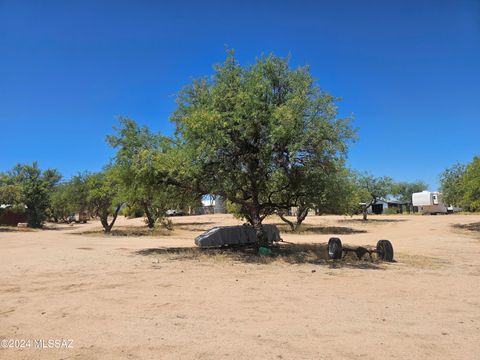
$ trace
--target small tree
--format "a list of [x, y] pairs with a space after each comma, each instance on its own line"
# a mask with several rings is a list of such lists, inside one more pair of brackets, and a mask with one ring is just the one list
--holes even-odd
[[18, 164], [11, 170], [9, 174], [3, 175], [3, 185], [0, 191], [0, 196], [3, 197], [2, 202], [6, 201], [13, 205], [24, 206], [27, 216], [29, 227], [40, 228], [47, 217], [47, 213], [50, 203], [50, 196], [55, 186], [61, 179], [61, 175], [55, 170], [49, 169], [42, 172], [35, 161], [32, 165]]
[[87, 203], [87, 197], [86, 178], [88, 174], [79, 174], [72, 177], [69, 181], [63, 182], [54, 187], [51, 196], [51, 201], [49, 211], [50, 216], [56, 221], [66, 221], [68, 215], [77, 212], [83, 212], [87, 211], [88, 204]]
[[[99, 217], [105, 233], [109, 233], [114, 225], [118, 215], [124, 203], [120, 190], [119, 180], [114, 168], [109, 168], [102, 172], [87, 175], [85, 181], [87, 197], [87, 207], [92, 214]], [[108, 217], [112, 218], [110, 222]]]
[[153, 228], [158, 221], [169, 228], [172, 224], [166, 220], [167, 209], [183, 207], [190, 193], [189, 186], [183, 186], [179, 188], [178, 183], [168, 176], [170, 169], [179, 165], [176, 158], [170, 159], [174, 154], [172, 141], [168, 138], [159, 134], [152, 134], [147, 127], [140, 128], [132, 119], [120, 118], [121, 128], [115, 128], [118, 134], [107, 137], [108, 143], [113, 147], [118, 149], [115, 159], [115, 166], [125, 199], [130, 205], [138, 206], [143, 209], [148, 227]]
[[291, 189], [283, 194], [293, 207], [296, 207], [296, 216], [294, 221], [287, 219], [285, 211], [279, 211], [278, 214], [281, 219], [290, 226], [292, 231], [297, 231], [307, 216], [310, 210], [314, 209], [317, 214], [323, 214], [327, 213], [334, 214], [342, 214], [351, 213], [354, 208], [351, 204], [356, 202], [358, 208], [358, 201], [355, 201], [355, 189], [351, 175], [348, 169], [344, 168], [342, 163], [337, 166], [329, 169], [318, 169], [314, 172], [308, 173], [307, 178], [300, 182], [300, 186], [294, 189]]
[[14, 205], [20, 203], [21, 193], [21, 188], [19, 184], [15, 183], [14, 179], [10, 174], [0, 173], [0, 204], [5, 205]]
[[326, 168], [345, 154], [352, 132], [348, 120], [337, 117], [336, 99], [316, 86], [307, 67], [291, 70], [287, 60], [273, 56], [262, 57], [249, 67], [242, 68], [230, 51], [223, 65], [216, 66], [213, 78], [196, 80], [182, 91], [178, 99], [178, 107], [173, 116], [178, 140], [183, 152], [190, 160], [185, 170], [203, 194], [217, 194], [238, 207], [241, 214], [254, 228], [260, 245], [268, 245], [263, 233], [262, 222], [265, 217], [279, 211], [286, 211], [292, 203], [279, 195], [299, 186], [307, 177], [301, 174], [314, 169]]
[[69, 197], [69, 191], [70, 183], [62, 183], [55, 187], [51, 195], [51, 200], [49, 210], [49, 215], [53, 218], [55, 222], [66, 221], [68, 216], [76, 209], [74, 205]]
[[459, 206], [465, 206], [464, 202], [465, 190], [463, 180], [466, 170], [466, 166], [458, 163], [447, 169], [440, 175], [441, 193], [442, 191], [443, 200], [448, 204], [453, 204]]
[[392, 186], [393, 182], [391, 178], [387, 177], [374, 177], [371, 175], [365, 173], [363, 174], [358, 174], [357, 177], [356, 182], [358, 190], [358, 196], [361, 202], [362, 213], [363, 215], [363, 220], [366, 221], [368, 214], [368, 210], [378, 199], [382, 198], [386, 198], [386, 196], [392, 192]]
[[316, 201], [315, 209], [317, 214], [344, 214], [342, 215], [352, 214], [358, 211], [359, 198], [356, 189], [354, 174], [348, 169], [344, 168], [329, 177], [323, 192]]
[[462, 187], [464, 192], [462, 202], [463, 206], [471, 211], [480, 211], [480, 157], [474, 157], [471, 163], [466, 166], [465, 172], [462, 178]]
[[480, 157], [474, 157], [470, 163], [466, 165], [457, 164], [445, 170], [441, 176], [441, 189], [445, 203], [460, 206], [468, 211], [476, 211], [480, 210]]

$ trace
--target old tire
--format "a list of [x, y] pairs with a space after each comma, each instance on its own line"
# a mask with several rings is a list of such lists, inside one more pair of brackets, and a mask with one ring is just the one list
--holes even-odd
[[342, 244], [340, 239], [338, 238], [333, 237], [329, 239], [328, 246], [328, 255], [330, 259], [341, 259], [342, 257]]
[[385, 261], [392, 262], [393, 260], [394, 254], [393, 247], [390, 241], [388, 240], [379, 240], [377, 243], [377, 251], [379, 258]]

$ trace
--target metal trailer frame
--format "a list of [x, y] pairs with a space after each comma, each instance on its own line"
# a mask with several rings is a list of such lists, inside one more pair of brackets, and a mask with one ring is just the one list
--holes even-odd
[[349, 253], [355, 253], [358, 259], [361, 259], [365, 254], [369, 254], [370, 260], [373, 260], [372, 254], [376, 253], [381, 260], [389, 262], [394, 262], [394, 253], [392, 243], [388, 240], [379, 240], [376, 246], [368, 245], [358, 246], [343, 244], [339, 238], [333, 237], [329, 239], [328, 246], [328, 254], [330, 259], [343, 259]]

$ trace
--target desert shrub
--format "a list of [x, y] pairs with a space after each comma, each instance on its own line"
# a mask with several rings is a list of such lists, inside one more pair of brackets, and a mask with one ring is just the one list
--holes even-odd
[[388, 207], [390, 208], [385, 208], [383, 212], [385, 214], [396, 214], [398, 213], [398, 209], [395, 207]]
[[122, 210], [122, 215], [123, 215], [128, 218], [136, 218], [143, 217], [145, 214], [144, 210], [141, 207], [133, 205], [126, 205]]

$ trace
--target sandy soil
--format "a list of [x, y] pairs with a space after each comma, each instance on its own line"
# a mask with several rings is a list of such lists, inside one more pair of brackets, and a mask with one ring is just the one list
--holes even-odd
[[[309, 258], [280, 258], [267, 264], [220, 254], [198, 256], [190, 251], [170, 253], [154, 250], [159, 248], [192, 247], [194, 236], [215, 225], [238, 223], [227, 215], [175, 217], [176, 229], [169, 235], [142, 236], [142, 231], [131, 232], [134, 236], [103, 236], [95, 232], [100, 226], [96, 222], [39, 231], [8, 231], [0, 229], [0, 339], [73, 339], [73, 348], [63, 349], [28, 349], [0, 349], [0, 359], [363, 359], [480, 359], [480, 238], [478, 233], [452, 228], [452, 224], [480, 222], [480, 216], [375, 216], [366, 225], [356, 218], [328, 216], [306, 218], [311, 231], [299, 235], [283, 233], [284, 240], [296, 243], [324, 243], [335, 233], [345, 242], [353, 244], [375, 244], [378, 239], [390, 239], [394, 246], [397, 263], [384, 263], [360, 261], [335, 262]], [[141, 221], [120, 219], [118, 226], [120, 230], [142, 225]]]

